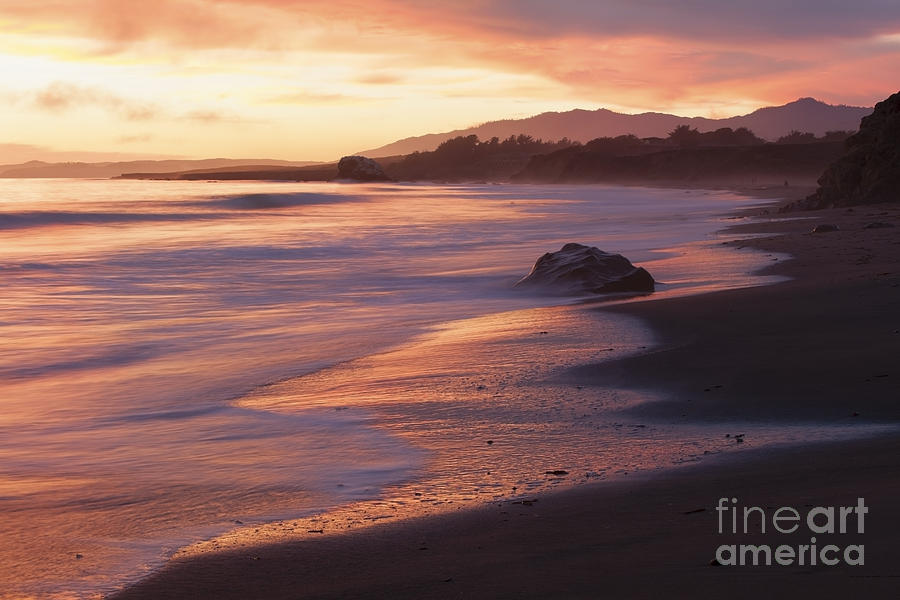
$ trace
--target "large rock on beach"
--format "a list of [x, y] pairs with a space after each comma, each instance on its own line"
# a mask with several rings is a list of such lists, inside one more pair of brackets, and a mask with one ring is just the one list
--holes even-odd
[[389, 180], [382, 168], [375, 160], [362, 156], [355, 155], [342, 157], [338, 164], [338, 177], [341, 179], [349, 179], [361, 181], [385, 181]]
[[650, 292], [654, 290], [654, 279], [644, 268], [634, 266], [625, 256], [605, 252], [597, 248], [575, 243], [567, 243], [559, 251], [546, 253], [537, 260], [530, 273], [515, 284], [516, 288], [534, 288], [549, 293], [564, 295], [581, 295], [591, 293], [635, 292]]
[[859, 131], [846, 140], [845, 154], [828, 167], [818, 181], [819, 187], [815, 193], [786, 207], [785, 210], [799, 209], [809, 210], [900, 201], [900, 91], [876, 105], [872, 114], [862, 119]]

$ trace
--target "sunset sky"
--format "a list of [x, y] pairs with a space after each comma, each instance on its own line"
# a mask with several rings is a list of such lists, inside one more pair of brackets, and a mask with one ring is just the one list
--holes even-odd
[[42, 158], [53, 160], [173, 156], [329, 160], [404, 137], [459, 128], [494, 119], [523, 117], [546, 111], [604, 107], [625, 112], [661, 111], [684, 115], [729, 116], [809, 95], [830, 103], [869, 106], [900, 89], [900, 3], [895, 0], [778, 0], [609, 0], [463, 0], [448, 2], [393, 0], [0, 0], [0, 164]]

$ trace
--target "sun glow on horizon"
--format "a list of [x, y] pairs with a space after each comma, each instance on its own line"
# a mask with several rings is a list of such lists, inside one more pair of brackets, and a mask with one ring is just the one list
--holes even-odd
[[830, 103], [869, 105], [895, 90], [891, 67], [900, 57], [900, 10], [872, 19], [848, 34], [844, 13], [838, 11], [813, 34], [799, 29], [789, 36], [764, 29], [732, 38], [718, 34], [692, 39], [652, 11], [631, 8], [617, 30], [602, 20], [618, 1], [590, 7], [563, 0], [552, 11], [533, 2], [519, 12], [505, 2], [459, 3], [430, 9], [398, 0], [377, 0], [364, 11], [352, 0], [297, 2], [290, 0], [163, 0], [148, 8], [137, 2], [89, 0], [77, 9], [62, 9], [52, 0], [40, 0], [18, 7], [0, 6], [1, 125], [6, 135], [0, 144], [0, 162], [10, 162], [17, 148], [52, 151], [116, 152], [127, 155], [328, 160], [407, 137], [462, 128], [493, 120], [527, 117], [541, 112], [604, 108], [626, 113], [665, 112], [687, 116], [728, 117], [809, 95]]

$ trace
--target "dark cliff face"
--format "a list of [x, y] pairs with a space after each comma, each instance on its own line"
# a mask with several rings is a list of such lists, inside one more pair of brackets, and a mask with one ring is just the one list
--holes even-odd
[[813, 210], [826, 208], [900, 201], [900, 91], [876, 105], [872, 114], [862, 119], [859, 132], [846, 141], [845, 154], [828, 167], [818, 181], [820, 187], [813, 195], [786, 207], [790, 209]]

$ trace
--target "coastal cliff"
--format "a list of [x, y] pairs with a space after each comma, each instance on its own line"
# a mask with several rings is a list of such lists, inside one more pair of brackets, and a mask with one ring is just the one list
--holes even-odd
[[818, 181], [819, 187], [816, 192], [806, 198], [786, 207], [787, 210], [809, 210], [900, 201], [900, 91], [876, 105], [873, 114], [862, 119], [859, 131], [845, 142], [845, 153], [828, 167]]

